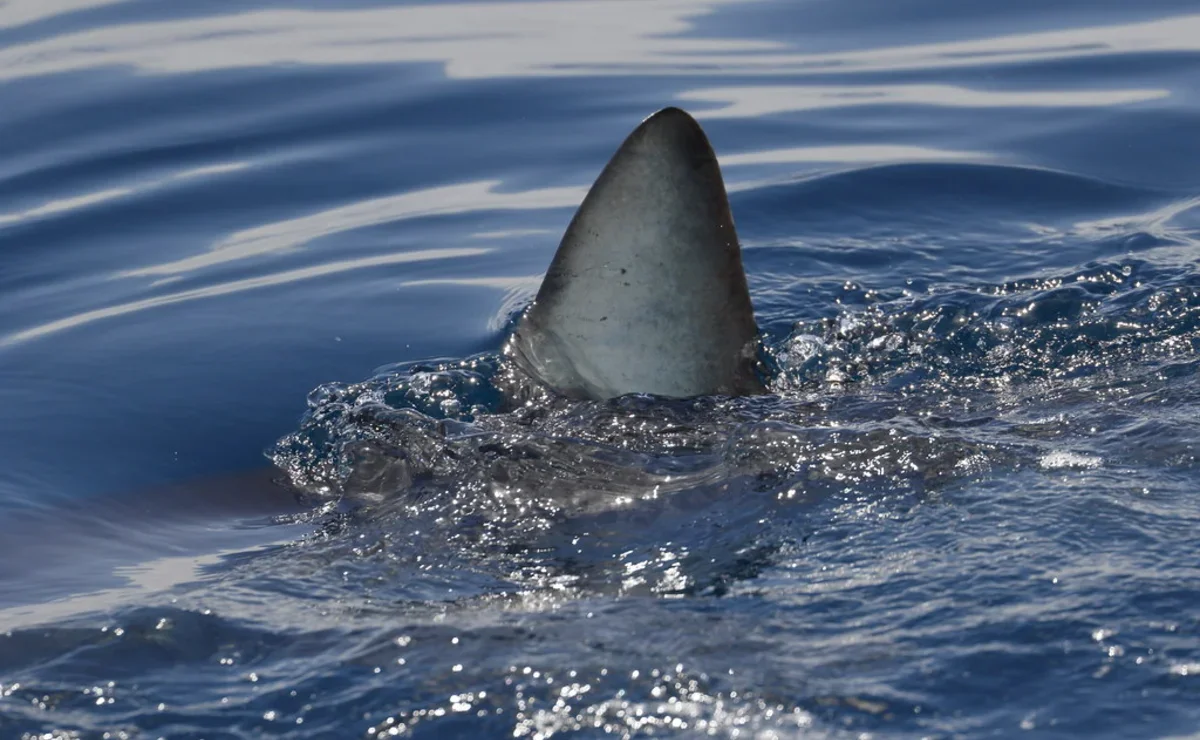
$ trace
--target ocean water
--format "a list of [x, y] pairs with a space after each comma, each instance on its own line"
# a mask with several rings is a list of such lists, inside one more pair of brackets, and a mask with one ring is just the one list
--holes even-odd
[[[1194, 1], [550, 0], [527, 2], [7, 0], [0, 5], [0, 738], [757, 737], [1195, 737], [1200, 726], [1200, 23]], [[497, 390], [505, 332], [533, 294], [575, 206], [618, 143], [645, 116], [666, 104], [687, 108], [704, 124], [725, 172], [771, 375], [768, 396], [580, 403], [539, 396], [514, 404]]]

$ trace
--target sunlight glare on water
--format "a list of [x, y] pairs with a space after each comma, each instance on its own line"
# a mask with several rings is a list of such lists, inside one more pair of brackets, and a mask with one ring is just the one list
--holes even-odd
[[[6, 0], [0, 3], [0, 443], [0, 730], [2, 738], [213, 737], [1172, 737], [1193, 734], [1200, 717], [1200, 574], [1195, 565], [1200, 326], [1200, 16], [1187, 0], [987, 3], [741, 0], [587, 0], [580, 2], [145, 3], [138, 0]], [[705, 125], [726, 177], [759, 326], [769, 393], [757, 397], [572, 401], [552, 396], [508, 365], [500, 349], [519, 312], [530, 303], [571, 213], [622, 138], [648, 113], [684, 105]]]

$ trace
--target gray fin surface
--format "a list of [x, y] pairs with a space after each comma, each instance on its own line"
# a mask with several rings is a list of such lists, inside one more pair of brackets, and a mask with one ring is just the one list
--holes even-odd
[[645, 119], [625, 140], [599, 176], [569, 224], [533, 304], [520, 321], [505, 350], [524, 371], [557, 392], [570, 397], [601, 400], [631, 393], [646, 393], [678, 398], [712, 394], [741, 395], [765, 391], [755, 371], [758, 335], [727, 195], [716, 157], [703, 130], [689, 114], [677, 108], [665, 108]]

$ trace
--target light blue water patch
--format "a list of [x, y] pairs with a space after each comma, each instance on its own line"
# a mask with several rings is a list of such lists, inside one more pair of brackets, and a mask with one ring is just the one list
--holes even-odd
[[[130, 0], [13, 0], [0, 6], [0, 737], [260, 737], [840, 736], [1157, 737], [1194, 733], [1200, 704], [1200, 572], [1196, 571], [1200, 206], [1200, 18], [1192, 2], [776, 2], [772, 0], [416, 3], [159, 3]], [[623, 136], [662, 105], [685, 106], [705, 125], [728, 183], [773, 390], [761, 398], [511, 404], [498, 389], [499, 349], [515, 314], [529, 302], [574, 208]]]

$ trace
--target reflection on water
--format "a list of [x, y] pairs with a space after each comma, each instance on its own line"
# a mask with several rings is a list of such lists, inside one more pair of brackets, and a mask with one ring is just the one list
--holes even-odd
[[443, 260], [481, 255], [490, 251], [485, 248], [459, 248], [427, 250], [389, 254], [324, 263], [318, 265], [177, 292], [85, 312], [20, 331], [0, 338], [0, 349], [102, 320], [164, 306], [308, 280], [353, 270], [424, 261]]
[[[554, 0], [519, 2], [0, 0], [0, 451], [0, 736], [456, 736], [1001, 737], [1040, 730], [1075, 737], [1171, 736], [1197, 727], [1194, 552], [1200, 375], [1200, 208], [1200, 14], [1184, 0], [1014, 0], [1013, 4], [870, 0]], [[728, 180], [775, 393], [753, 398], [525, 404], [498, 351], [514, 314], [531, 301], [572, 208], [638, 118], [674, 102], [703, 119]], [[289, 527], [292, 492], [222, 484], [185, 492], [165, 485], [263, 465], [263, 447], [324, 510]]]
[[499, 181], [478, 181], [426, 189], [371, 199], [253, 228], [234, 234], [215, 245], [210, 252], [196, 256], [121, 272], [120, 277], [160, 275], [174, 276], [234, 261], [295, 248], [315, 240], [345, 231], [415, 218], [481, 211], [525, 210], [565, 207], [579, 204], [586, 191], [585, 187], [546, 188], [520, 192], [499, 192]]
[[748, 0], [586, 0], [567, 2], [446, 4], [330, 11], [271, 10], [106, 27], [11, 46], [0, 51], [0, 79], [13, 79], [114, 66], [161, 74], [297, 64], [320, 66], [433, 62], [443, 64], [446, 76], [453, 79], [598, 75], [602, 74], [767, 75], [946, 69], [984, 65], [1027, 64], [1103, 56], [1200, 51], [1200, 14], [1140, 22], [979, 38], [961, 41], [813, 54], [790, 52], [779, 43], [753, 39], [699, 38], [689, 34], [693, 19]]
[[755, 117], [782, 113], [868, 105], [920, 105], [977, 108], [1017, 108], [1026, 107], [1049, 108], [1098, 107], [1145, 102], [1166, 97], [1171, 93], [1162, 89], [1132, 90], [1031, 90], [1025, 91], [1003, 90], [977, 90], [951, 85], [924, 85], [905, 84], [885, 86], [864, 85], [792, 86], [759, 86], [725, 87], [690, 90], [681, 94], [680, 99], [687, 101], [723, 104], [720, 108], [702, 111], [705, 119]]
[[796, 163], [880, 164], [891, 163], [918, 162], [986, 161], [992, 158], [987, 153], [944, 150], [929, 147], [897, 145], [857, 145], [798, 147], [747, 152], [719, 157], [722, 166], [761, 165]]
[[829, 72], [833, 73], [946, 69], [1014, 64], [1041, 64], [1072, 59], [1150, 53], [1188, 52], [1200, 50], [1200, 15], [1184, 15], [1152, 21], [979, 38], [963, 41], [907, 45], [824, 54], [771, 54], [751, 55], [737, 71], [744, 73], [751, 70], [763, 75]]
[[76, 11], [102, 7], [119, 3], [126, 0], [6, 0], [0, 3], [0, 28], [12, 28]]
[[[768, 49], [774, 45], [761, 42], [687, 38], [681, 35], [690, 29], [689, 19], [712, 12], [715, 6], [742, 0], [700, 3], [689, 0], [585, 0], [581, 2], [470, 3], [321, 11], [271, 10], [95, 29], [0, 50], [0, 80], [122, 65], [158, 74], [292, 64], [322, 65], [441, 62], [450, 78], [483, 78], [535, 75], [579, 75], [602, 66], [618, 65], [631, 70], [671, 58]], [[625, 20], [630, 12], [636, 13], [636, 25]]]
[[[217, 577], [206, 570], [220, 564], [226, 557], [246, 552], [246, 545], [234, 549], [190, 556], [163, 557], [134, 565], [119, 565], [111, 568], [111, 577], [125, 582], [125, 585], [84, 593], [79, 593], [60, 600], [37, 604], [0, 608], [0, 632], [33, 625], [44, 624], [88, 613], [107, 611], [186, 584]], [[100, 576], [109, 577], [110, 572], [100, 572]]]
[[167, 176], [124, 187], [110, 188], [87, 194], [54, 200], [35, 207], [16, 212], [0, 213], [0, 227], [58, 214], [62, 214], [86, 208], [90, 206], [136, 195], [141, 195], [171, 184], [203, 177], [236, 172], [250, 166], [245, 162], [232, 162], [223, 164], [206, 165], [171, 174]]
[[1092, 239], [1108, 237], [1114, 234], [1147, 234], [1171, 244], [1195, 246], [1200, 245], [1200, 225], [1186, 225], [1171, 223], [1176, 219], [1200, 207], [1200, 197], [1185, 199], [1145, 213], [1095, 219], [1079, 222], [1073, 225], [1073, 233], [1081, 237]]

